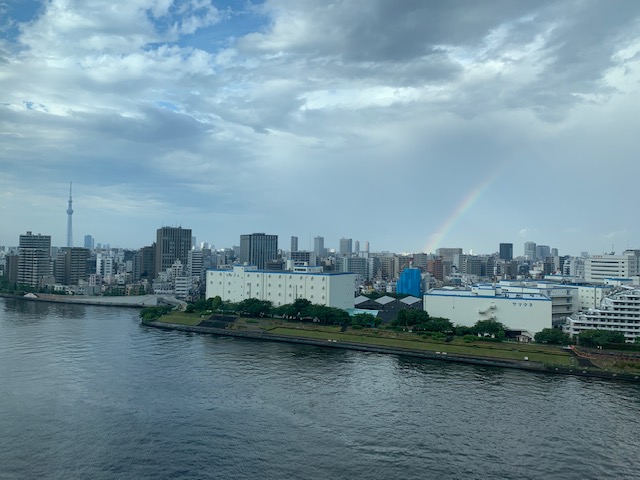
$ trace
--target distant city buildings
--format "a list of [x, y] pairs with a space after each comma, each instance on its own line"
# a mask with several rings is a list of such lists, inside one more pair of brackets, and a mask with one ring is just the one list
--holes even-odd
[[536, 259], [536, 243], [534, 242], [529, 241], [524, 243], [524, 254], [525, 260], [530, 261], [535, 261]]
[[352, 239], [350, 238], [344, 238], [344, 237], [340, 239], [339, 244], [339, 254], [343, 256], [350, 255], [351, 255], [353, 251], [352, 246]]
[[317, 235], [314, 239], [314, 252], [317, 258], [321, 258], [325, 256], [326, 252], [324, 244], [324, 237], [318, 236]]
[[513, 244], [511, 243], [500, 243], [499, 248], [499, 257], [501, 260], [510, 261], [513, 259]]
[[95, 247], [95, 243], [94, 238], [90, 235], [85, 235], [84, 238], [84, 248], [91, 250], [93, 250]]
[[217, 291], [223, 299], [259, 298], [281, 303], [300, 297], [325, 305], [349, 304], [355, 292], [374, 292], [424, 297], [424, 307], [433, 316], [442, 316], [462, 325], [484, 319], [495, 319], [514, 329], [535, 333], [536, 329], [564, 325], [567, 332], [573, 334], [591, 328], [623, 329], [628, 341], [640, 334], [640, 316], [634, 309], [635, 289], [640, 288], [640, 249], [626, 250], [620, 254], [561, 256], [557, 248], [529, 241], [524, 243], [524, 255], [514, 256], [513, 243], [500, 243], [498, 252], [484, 255], [464, 253], [462, 248], [438, 248], [435, 253], [416, 253], [370, 252], [368, 241], [361, 250], [359, 241], [343, 237], [337, 246], [326, 247], [322, 236], [315, 236], [312, 251], [299, 250], [298, 237], [291, 235], [290, 250], [278, 250], [278, 236], [261, 233], [240, 235], [240, 245], [215, 250], [211, 244], [202, 241], [198, 249], [190, 228], [162, 227], [156, 230], [155, 242], [138, 250], [118, 249], [96, 243], [91, 235], [84, 235], [84, 248], [51, 246], [51, 236], [28, 233], [20, 235], [18, 247], [0, 247], [0, 274], [11, 283], [41, 290], [80, 294], [142, 293], [151, 291], [188, 299], [210, 294], [209, 272], [223, 272], [228, 289]]
[[277, 235], [268, 235], [264, 233], [241, 234], [240, 241], [239, 263], [254, 266], [260, 269], [265, 269], [267, 262], [277, 259], [278, 245], [278, 239]]

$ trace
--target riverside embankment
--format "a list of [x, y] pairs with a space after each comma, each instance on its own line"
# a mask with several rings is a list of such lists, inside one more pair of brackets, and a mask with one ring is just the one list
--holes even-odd
[[35, 294], [19, 295], [4, 293], [0, 293], [0, 297], [29, 301], [34, 301], [56, 303], [122, 307], [141, 308], [162, 305], [177, 305], [183, 303], [170, 296], [148, 294], [150, 295], [128, 296], [105, 296], [71, 295], [62, 295], [39, 293]]
[[345, 349], [395, 355], [483, 366], [509, 368], [541, 373], [560, 374], [599, 378], [640, 382], [640, 375], [596, 369], [578, 368], [527, 361], [481, 357], [467, 355], [453, 354], [441, 351], [432, 351], [350, 342], [340, 337], [340, 334], [336, 334], [334, 339], [322, 340], [298, 336], [273, 334], [265, 331], [251, 330], [236, 330], [195, 325], [188, 325], [146, 320], [142, 320], [142, 324], [150, 327], [168, 330], [236, 337], [258, 340], [310, 345], [326, 348]]

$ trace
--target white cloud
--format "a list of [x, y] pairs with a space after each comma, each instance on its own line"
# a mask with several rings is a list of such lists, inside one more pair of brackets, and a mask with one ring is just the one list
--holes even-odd
[[[634, 242], [640, 232], [610, 206], [627, 202], [640, 172], [636, 157], [634, 120], [639, 106], [639, 5], [624, 2], [624, 14], [589, 2], [501, 1], [471, 2], [463, 9], [445, 2], [334, 2], [271, 0], [256, 6], [218, 9], [208, 0], [133, 0], [129, 2], [51, 0], [16, 30], [12, 18], [0, 35], [0, 167], [13, 175], [0, 178], [17, 210], [36, 201], [43, 214], [32, 219], [63, 239], [66, 202], [61, 187], [69, 182], [94, 193], [78, 199], [76, 228], [101, 229], [85, 211], [110, 218], [119, 216], [118, 231], [132, 247], [148, 242], [157, 226], [176, 217], [217, 245], [236, 244], [238, 234], [264, 229], [284, 236], [312, 231], [330, 238], [345, 235], [370, 240], [375, 249], [420, 250], [437, 228], [486, 178], [491, 180], [440, 241], [478, 251], [495, 251], [498, 243], [518, 238], [552, 245], [568, 251], [594, 250], [610, 232]], [[576, 236], [566, 225], [594, 225], [601, 234]], [[0, 243], [15, 243], [19, 232], [2, 232]], [[207, 214], [225, 223], [211, 226]], [[29, 184], [37, 185], [38, 197], [30, 194]], [[11, 213], [21, 231], [27, 225]]]

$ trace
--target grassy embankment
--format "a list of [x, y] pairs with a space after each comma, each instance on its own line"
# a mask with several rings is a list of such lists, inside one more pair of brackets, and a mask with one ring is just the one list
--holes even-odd
[[[276, 319], [251, 319], [239, 318], [231, 328], [238, 330], [257, 330], [278, 335], [309, 338], [319, 340], [332, 340], [388, 347], [439, 352], [445, 352], [449, 354], [498, 359], [521, 360], [528, 356], [529, 361], [553, 365], [573, 366], [578, 365], [574, 356], [559, 347], [542, 345], [531, 345], [506, 342], [494, 342], [478, 341], [467, 343], [457, 336], [452, 342], [439, 341], [406, 332], [399, 332], [383, 329], [370, 329], [354, 330], [350, 328], [341, 333], [339, 326], [327, 326], [315, 324], [304, 324]], [[189, 325], [198, 325], [202, 320], [199, 315], [180, 312], [172, 312], [158, 319], [162, 322]]]

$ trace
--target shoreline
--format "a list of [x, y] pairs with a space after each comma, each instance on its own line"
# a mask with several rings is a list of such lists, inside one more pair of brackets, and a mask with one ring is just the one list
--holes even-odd
[[114, 307], [137, 308], [139, 309], [158, 305], [161, 300], [167, 303], [172, 303], [166, 301], [166, 297], [154, 295], [124, 296], [84, 296], [62, 295], [39, 293], [29, 296], [4, 293], [0, 293], [0, 298], [6, 298], [34, 302], [41, 302], [63, 304], [85, 305]]
[[356, 343], [340, 340], [324, 341], [310, 338], [271, 334], [266, 332], [229, 330], [219, 328], [187, 325], [146, 320], [141, 320], [141, 324], [153, 328], [168, 330], [242, 338], [265, 341], [310, 345], [326, 348], [343, 349], [384, 354], [398, 355], [419, 358], [482, 366], [509, 368], [537, 373], [546, 373], [615, 380], [622, 380], [640, 383], [640, 376], [636, 374], [617, 373], [604, 370], [599, 371], [571, 368], [559, 365], [548, 365], [536, 362], [530, 362], [502, 359], [495, 359], [431, 351], [416, 350], [397, 347], [390, 347], [361, 343]]

